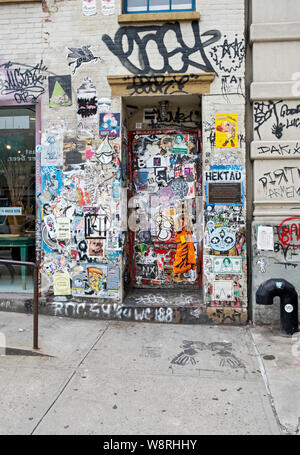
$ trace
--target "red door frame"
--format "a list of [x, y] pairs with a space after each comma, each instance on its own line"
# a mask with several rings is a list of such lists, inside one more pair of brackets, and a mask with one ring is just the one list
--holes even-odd
[[[202, 135], [200, 129], [168, 129], [166, 130], [140, 130], [128, 131], [128, 162], [129, 184], [129, 188], [128, 197], [130, 198], [134, 196], [133, 173], [133, 161], [132, 138], [137, 135], [149, 135], [153, 134], [157, 135], [162, 134], [167, 134], [190, 133], [197, 134], [198, 149], [198, 153], [200, 156], [200, 160], [198, 160], [198, 168], [196, 169], [197, 175], [197, 196], [202, 197]], [[136, 273], [134, 265], [134, 245], [135, 233], [129, 229], [129, 258], [130, 280], [130, 288], [134, 288], [135, 275]], [[198, 286], [202, 289], [203, 275], [203, 239], [200, 239], [198, 246], [198, 270], [197, 268], [198, 276]], [[201, 194], [198, 194], [199, 190]]]

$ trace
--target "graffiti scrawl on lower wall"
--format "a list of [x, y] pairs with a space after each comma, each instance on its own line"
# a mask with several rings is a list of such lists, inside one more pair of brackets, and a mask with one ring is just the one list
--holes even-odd
[[117, 304], [105, 304], [101, 305], [97, 304], [89, 304], [73, 302], [69, 302], [65, 303], [61, 302], [54, 302], [51, 304], [55, 316], [65, 315], [63, 316], [84, 317], [107, 318], [126, 320], [130, 320], [150, 322], [151, 321], [163, 323], [170, 323], [178, 321], [179, 317], [179, 313], [174, 309], [166, 307], [131, 308], [127, 308]]

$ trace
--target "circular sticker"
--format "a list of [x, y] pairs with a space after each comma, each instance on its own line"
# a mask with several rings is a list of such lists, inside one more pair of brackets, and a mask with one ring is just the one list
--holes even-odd
[[286, 312], [291, 313], [293, 310], [293, 305], [289, 304], [286, 304], [284, 308]]

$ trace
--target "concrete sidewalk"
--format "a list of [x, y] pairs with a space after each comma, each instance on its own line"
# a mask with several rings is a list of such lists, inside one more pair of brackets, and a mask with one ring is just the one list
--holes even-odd
[[8, 312], [0, 312], [0, 334], [5, 335], [8, 348], [7, 355], [0, 356], [0, 434], [71, 435], [79, 434], [110, 435], [216, 435], [220, 434], [239, 435], [258, 435], [295, 434], [299, 431], [300, 401], [299, 385], [300, 373], [300, 350], [295, 339], [287, 338], [265, 327], [254, 328], [248, 327], [160, 324], [73, 319], [47, 316], [40, 316], [39, 342], [41, 355], [24, 355], [23, 349], [32, 350], [32, 315]]

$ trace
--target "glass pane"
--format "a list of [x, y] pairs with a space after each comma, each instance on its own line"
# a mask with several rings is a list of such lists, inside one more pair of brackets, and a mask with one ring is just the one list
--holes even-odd
[[134, 12], [143, 11], [147, 11], [147, 0], [127, 0], [127, 12]]
[[157, 11], [170, 10], [170, 1], [168, 0], [149, 0], [149, 11]]
[[192, 8], [192, 0], [172, 0], [172, 10], [191, 10]]
[[[10, 107], [4, 108], [0, 107], [0, 258], [19, 261], [35, 261], [35, 124], [36, 116], [34, 107]], [[0, 276], [0, 292], [6, 292], [9, 287], [11, 292], [32, 292], [32, 271], [26, 267], [6, 265], [1, 265]]]

